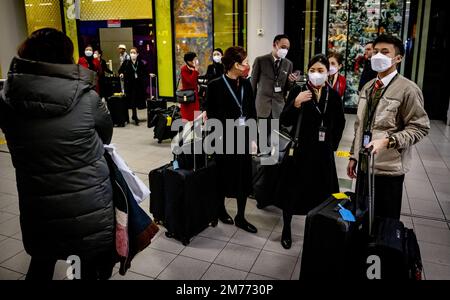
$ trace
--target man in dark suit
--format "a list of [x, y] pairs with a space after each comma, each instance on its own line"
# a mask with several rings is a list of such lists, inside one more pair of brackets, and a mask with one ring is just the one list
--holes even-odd
[[[291, 61], [285, 58], [290, 47], [289, 38], [285, 35], [278, 35], [274, 38], [272, 52], [268, 54], [256, 58], [253, 65], [251, 77], [251, 82], [255, 97], [256, 107], [258, 120], [263, 119], [279, 119], [285, 104], [285, 98], [291, 86], [297, 79], [297, 75], [292, 73], [293, 65]], [[270, 134], [270, 126], [268, 126], [268, 134]]]

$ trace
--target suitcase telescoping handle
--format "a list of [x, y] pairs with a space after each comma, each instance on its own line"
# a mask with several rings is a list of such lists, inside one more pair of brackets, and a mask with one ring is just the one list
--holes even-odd
[[156, 94], [155, 96], [155, 100], [158, 100], [159, 97], [158, 92], [158, 79], [156, 74], [152, 73], [149, 74], [150, 78], [150, 100], [154, 99], [153, 98], [153, 78], [155, 78], [155, 90]]
[[369, 220], [369, 234], [372, 235], [372, 230], [374, 219], [374, 215], [375, 207], [374, 203], [375, 195], [375, 166], [374, 159], [375, 157], [372, 153], [373, 147], [361, 149], [359, 154], [358, 169], [358, 175], [356, 185], [356, 198], [353, 207], [355, 216], [358, 212], [358, 210], [363, 211], [368, 210]]
[[[201, 126], [202, 116], [201, 114], [200, 116], [195, 119], [192, 123], [192, 126], [190, 126], [188, 131], [185, 135], [181, 134], [181, 139], [179, 140], [178, 145], [180, 148], [182, 147], [184, 142], [190, 133], [192, 132], [193, 137], [192, 141], [193, 145], [193, 160], [194, 172], [197, 168], [196, 161], [196, 155], [195, 148], [196, 140], [195, 129], [197, 126]], [[205, 139], [207, 134], [204, 130], [200, 130], [202, 131], [202, 143], [203, 143]], [[208, 165], [208, 157], [205, 153], [205, 167], [209, 166]], [[176, 160], [176, 155], [175, 158]]]
[[369, 153], [368, 154], [370, 162], [368, 168], [371, 172], [368, 171], [368, 194], [369, 218], [369, 233], [371, 237], [373, 233], [374, 214], [375, 208], [375, 187], [374, 189], [375, 181], [375, 165], [374, 160], [375, 156], [371, 153], [373, 149], [373, 147], [370, 148], [365, 150]]

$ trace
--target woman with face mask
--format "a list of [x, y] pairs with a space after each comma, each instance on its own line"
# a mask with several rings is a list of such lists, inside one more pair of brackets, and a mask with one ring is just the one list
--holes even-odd
[[139, 54], [137, 48], [132, 47], [130, 51], [130, 60], [125, 61], [120, 68], [119, 71], [120, 76], [124, 78], [124, 84], [125, 94], [128, 100], [129, 106], [132, 110], [132, 119], [135, 123], [136, 126], [138, 126], [140, 121], [137, 115], [137, 109], [146, 109], [146, 102], [145, 104], [146, 97], [146, 92], [145, 81], [148, 77], [147, 65], [143, 61], [139, 59]]
[[[227, 49], [222, 59], [224, 65], [225, 73], [222, 77], [209, 83], [206, 102], [206, 109], [209, 120], [219, 121], [222, 125], [223, 130], [221, 140], [223, 148], [221, 148], [222, 152], [215, 155], [218, 169], [218, 187], [220, 192], [219, 215], [219, 220], [226, 224], [234, 224], [238, 227], [250, 233], [256, 233], [257, 229], [245, 219], [245, 210], [247, 198], [251, 190], [252, 178], [252, 153], [256, 153], [256, 144], [248, 135], [244, 138], [238, 138], [236, 133], [233, 140], [227, 139], [227, 130], [232, 130], [226, 127], [226, 120], [232, 120], [237, 127], [243, 127], [238, 129], [232, 128], [237, 132], [244, 131], [245, 125], [250, 120], [254, 121], [256, 126], [256, 111], [251, 82], [245, 78], [249, 70], [248, 60], [246, 51], [241, 47], [232, 47]], [[237, 198], [237, 216], [233, 219], [227, 212], [225, 206], [225, 197]], [[237, 143], [245, 144], [245, 150], [242, 154], [237, 152]], [[234, 143], [234, 154], [221, 154], [228, 153], [226, 146]]]
[[106, 98], [108, 93], [107, 90], [107, 85], [105, 77], [106, 72], [107, 73], [111, 75], [114, 73], [109, 69], [107, 64], [105, 60], [102, 58], [103, 52], [102, 50], [95, 50], [93, 55], [94, 59], [99, 61], [101, 66], [101, 71], [98, 76], [99, 76], [99, 90], [100, 90], [99, 94], [101, 98]]
[[200, 106], [198, 90], [199, 91], [198, 83], [199, 71], [198, 72], [199, 62], [196, 53], [189, 52], [184, 55], [185, 66], [184, 64], [181, 68], [178, 90], [194, 90], [195, 94], [195, 102], [191, 103], [181, 104], [180, 109], [182, 119], [189, 122], [193, 121], [195, 117], [194, 115], [196, 111], [200, 111]]
[[212, 79], [220, 78], [224, 73], [224, 67], [222, 63], [223, 51], [223, 50], [219, 48], [215, 48], [213, 54], [213, 62], [210, 66], [209, 64], [206, 75], [208, 82], [214, 80]]
[[345, 93], [346, 87], [346, 78], [342, 75], [339, 72], [343, 65], [342, 62], [343, 60], [342, 55], [336, 52], [331, 52], [328, 56], [328, 60], [330, 65], [329, 76], [328, 81], [331, 87], [338, 92], [338, 93], [342, 100]]
[[[281, 126], [292, 127], [291, 136], [294, 137], [300, 112], [302, 116], [299, 134], [299, 144], [292, 154], [292, 163], [284, 165], [281, 179], [282, 183], [280, 201], [283, 211], [284, 224], [282, 234], [281, 244], [286, 250], [292, 246], [291, 223], [292, 215], [305, 215], [311, 210], [327, 199], [331, 194], [339, 192], [339, 186], [334, 157], [334, 153], [337, 149], [340, 142], [345, 125], [345, 118], [341, 99], [335, 90], [327, 84], [329, 69], [329, 62], [326, 56], [322, 54], [318, 54], [311, 59], [308, 65], [308, 81], [306, 86], [294, 86], [289, 94], [286, 105], [281, 115], [280, 120]], [[295, 234], [303, 234], [299, 232]]]
[[100, 61], [94, 58], [93, 46], [89, 45], [87, 47], [86, 45], [84, 56], [80, 57], [78, 64], [90, 70], [95, 72], [97, 74], [96, 83], [96, 89], [97, 93], [100, 93], [99, 77], [102, 72]]

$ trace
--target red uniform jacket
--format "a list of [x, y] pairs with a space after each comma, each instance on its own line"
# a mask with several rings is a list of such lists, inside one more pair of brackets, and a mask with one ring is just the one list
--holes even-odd
[[183, 120], [190, 121], [194, 121], [194, 112], [200, 110], [200, 107], [198, 93], [198, 80], [199, 72], [187, 69], [189, 68], [185, 65], [181, 67], [181, 85], [180, 90], [194, 90], [196, 99], [194, 103], [185, 104], [181, 104], [181, 116]]
[[344, 96], [346, 88], [346, 79], [343, 75], [339, 74], [338, 73], [338, 77], [335, 84], [334, 83], [333, 89], [336, 90], [341, 98]]
[[86, 58], [87, 57], [81, 57], [78, 62], [78, 64], [82, 66], [95, 72], [96, 72], [96, 89], [97, 93], [100, 93], [99, 80], [99, 76], [101, 73], [102, 72], [101, 63], [98, 59], [93, 59], [93, 68], [91, 69], [89, 68], [89, 64]]

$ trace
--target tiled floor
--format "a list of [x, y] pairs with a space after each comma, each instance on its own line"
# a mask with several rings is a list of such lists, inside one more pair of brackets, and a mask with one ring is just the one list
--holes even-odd
[[[192, 240], [187, 247], [165, 236], [163, 228], [154, 239], [151, 245], [134, 259], [130, 270], [125, 277], [119, 275], [117, 268], [112, 279], [117, 280], [131, 279], [135, 280], [162, 279], [228, 279], [245, 280], [298, 279], [299, 275], [304, 226], [304, 217], [295, 216], [292, 223], [293, 243], [291, 250], [284, 250], [280, 244], [282, 225], [280, 210], [272, 208], [263, 210], [257, 209], [254, 200], [248, 200], [247, 217], [258, 229], [258, 234], [253, 235], [231, 226], [220, 223], [216, 228], [208, 228]], [[432, 122], [431, 134], [414, 147], [412, 168], [406, 177], [402, 219], [408, 227], [414, 228], [420, 241], [426, 279], [450, 279], [450, 228], [447, 220], [450, 220], [450, 127], [446, 127], [442, 122]], [[6, 146], [2, 141], [3, 137], [0, 132], [0, 279], [23, 279], [28, 267], [30, 258], [24, 251], [21, 239], [17, 193], [15, 182], [15, 175]], [[171, 158], [169, 143], [157, 144], [153, 137], [152, 132], [143, 124], [138, 127], [130, 125], [125, 128], [115, 128], [113, 141], [121, 154], [144, 182], [148, 183], [148, 171], [167, 163]], [[346, 169], [347, 159], [338, 157], [336, 159], [341, 186], [351, 187], [353, 183], [346, 179]], [[352, 138], [353, 116], [347, 116], [347, 127], [339, 150], [348, 151]], [[67, 266], [64, 261], [59, 261], [55, 273], [54, 279], [65, 279]], [[227, 199], [227, 210], [233, 215], [236, 211], [235, 200]], [[147, 211], [150, 203], [146, 200], [141, 206]]]

